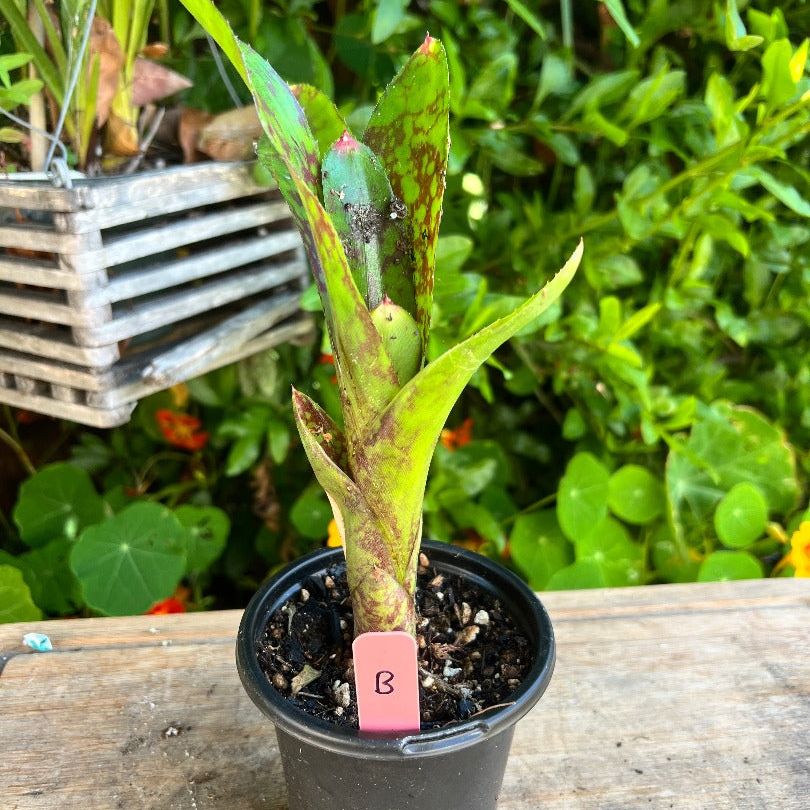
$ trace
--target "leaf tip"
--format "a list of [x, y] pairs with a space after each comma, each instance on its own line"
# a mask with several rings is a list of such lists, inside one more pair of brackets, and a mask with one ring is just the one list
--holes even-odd
[[351, 134], [347, 128], [336, 142], [335, 141], [334, 148], [339, 152], [347, 152], [356, 151], [359, 147], [359, 143]]
[[429, 32], [426, 32], [425, 39], [419, 49], [420, 52], [426, 55], [430, 55], [434, 53], [436, 49], [440, 46], [439, 40], [431, 36]]

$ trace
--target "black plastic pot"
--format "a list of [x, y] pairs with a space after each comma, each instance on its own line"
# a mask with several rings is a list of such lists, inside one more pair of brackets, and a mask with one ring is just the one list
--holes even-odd
[[249, 603], [242, 620], [237, 641], [237, 665], [244, 687], [256, 705], [274, 722], [287, 784], [290, 810], [495, 810], [515, 725], [540, 699], [551, 678], [555, 661], [555, 644], [549, 616], [532, 591], [510, 571], [484, 557], [453, 546], [426, 542], [422, 547], [440, 573], [459, 574], [498, 596], [505, 608], [511, 612], [534, 647], [536, 658], [531, 670], [512, 698], [514, 703], [449, 727], [396, 738], [384, 738], [329, 724], [305, 714], [275, 690], [259, 666], [255, 650], [270, 615], [299, 591], [302, 581], [343, 560], [342, 549], [323, 549], [296, 561], [264, 585]]

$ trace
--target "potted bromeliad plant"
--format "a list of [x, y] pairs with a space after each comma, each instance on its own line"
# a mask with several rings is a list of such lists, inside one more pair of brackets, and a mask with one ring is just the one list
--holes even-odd
[[[258, 149], [261, 162], [272, 172], [300, 230], [322, 302], [341, 395], [343, 422], [341, 426], [304, 393], [293, 390], [293, 407], [302, 442], [318, 480], [329, 497], [346, 552], [327, 548], [298, 561], [266, 583], [245, 612], [236, 651], [241, 678], [251, 698], [276, 724], [292, 808], [494, 808], [515, 723], [539, 699], [551, 676], [555, 648], [548, 618], [534, 594], [511, 573], [477, 554], [422, 541], [422, 505], [429, 464], [445, 420], [472, 375], [496, 348], [540, 315], [565, 289], [579, 265], [582, 244], [549, 284], [512, 312], [425, 365], [431, 315], [434, 265], [448, 152], [448, 68], [441, 42], [428, 36], [383, 93], [360, 140], [345, 129], [338, 112], [326, 97], [295, 94], [260, 55], [236, 39], [211, 2], [182, 0], [233, 61], [252, 92], [265, 136]], [[417, 637], [421, 715], [407, 733], [370, 735], [356, 728], [360, 662], [352, 658], [351, 639], [377, 633]], [[373, 692], [391, 695], [394, 665], [380, 669]], [[385, 716], [374, 730], [385, 731]]]

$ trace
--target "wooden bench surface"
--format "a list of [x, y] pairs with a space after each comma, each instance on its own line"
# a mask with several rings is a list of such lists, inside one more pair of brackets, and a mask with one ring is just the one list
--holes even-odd
[[[810, 580], [775, 580], [551, 593], [544, 594], [558, 638], [558, 666], [546, 696], [518, 727], [502, 793], [501, 810], [670, 808], [807, 810], [810, 801]], [[234, 639], [240, 612], [230, 611], [175, 616], [77, 620], [0, 626], [0, 809], [5, 810], [176, 810], [285, 808], [285, 793], [273, 730], [243, 692], [234, 665]], [[21, 644], [22, 634], [34, 630], [49, 634], [55, 651], [35, 654]]]

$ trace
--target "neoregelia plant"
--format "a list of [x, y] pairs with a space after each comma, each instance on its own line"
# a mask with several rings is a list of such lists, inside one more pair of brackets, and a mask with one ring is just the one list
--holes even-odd
[[342, 429], [308, 396], [293, 389], [294, 413], [303, 444], [318, 480], [328, 495], [344, 543], [356, 632], [402, 630], [415, 632], [414, 590], [422, 528], [423, 497], [430, 461], [444, 423], [471, 376], [494, 350], [537, 317], [558, 298], [575, 273], [582, 253], [582, 243], [557, 275], [517, 309], [424, 366], [430, 324], [435, 258], [449, 145], [449, 83], [446, 57], [440, 41], [428, 36], [381, 96], [360, 141], [350, 135], [330, 100], [310, 87], [290, 89], [264, 59], [236, 38], [210, 0], [182, 0], [228, 55], [250, 87], [267, 140], [259, 148], [259, 159], [272, 171], [299, 227], [322, 303], [335, 361], [344, 419]]

